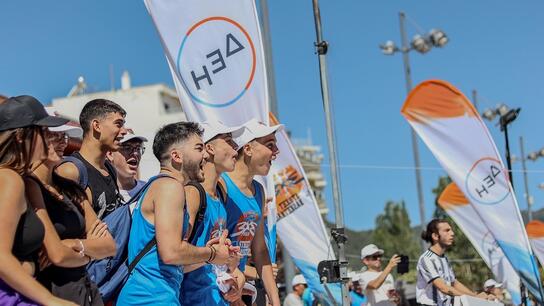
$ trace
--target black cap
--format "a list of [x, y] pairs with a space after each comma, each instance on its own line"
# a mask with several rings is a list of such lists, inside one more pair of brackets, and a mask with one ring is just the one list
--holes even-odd
[[23, 96], [12, 97], [6, 100], [2, 103], [0, 103], [0, 131], [31, 126], [35, 126], [54, 127], [62, 125], [68, 122], [70, 120], [62, 118], [48, 115], [43, 105], [34, 97], [26, 95], [21, 95]]

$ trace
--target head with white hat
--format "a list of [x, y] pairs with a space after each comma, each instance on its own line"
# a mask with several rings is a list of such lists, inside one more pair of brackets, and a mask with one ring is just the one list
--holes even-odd
[[240, 136], [235, 138], [235, 141], [239, 148], [238, 161], [244, 163], [247, 167], [250, 173], [257, 175], [267, 175], [270, 169], [272, 161], [276, 158], [279, 153], [275, 133], [283, 128], [283, 125], [279, 125], [269, 126], [255, 119], [251, 119], [243, 125], [244, 129]]
[[203, 140], [208, 156], [208, 162], [205, 167], [214, 166], [217, 173], [230, 172], [234, 170], [236, 161], [238, 146], [234, 140], [234, 138], [239, 137], [242, 133], [244, 128], [243, 126], [231, 127], [226, 126], [222, 122], [214, 120], [210, 120], [199, 124], [204, 129]]
[[[107, 157], [116, 169], [118, 178], [120, 183], [124, 183], [130, 185], [135, 184], [138, 176], [138, 171], [140, 162], [145, 150], [144, 143], [148, 141], [147, 138], [137, 134], [136, 135], [132, 129], [127, 128], [127, 133], [121, 141], [120, 144], [119, 150], [115, 152], [108, 152]], [[130, 188], [126, 190], [132, 189]]]
[[380, 270], [381, 268], [381, 260], [384, 253], [384, 251], [383, 250], [378, 248], [375, 244], [371, 244], [367, 245], [361, 249], [361, 259], [364, 265], [365, 264], [369, 269], [376, 270]]
[[493, 279], [487, 279], [484, 283], [484, 291], [491, 293], [493, 293], [493, 290], [496, 288], [502, 288], [502, 283], [499, 283]]
[[307, 283], [303, 275], [302, 274], [298, 274], [293, 277], [291, 284], [294, 292], [300, 296], [304, 293], [304, 291], [307, 287]]

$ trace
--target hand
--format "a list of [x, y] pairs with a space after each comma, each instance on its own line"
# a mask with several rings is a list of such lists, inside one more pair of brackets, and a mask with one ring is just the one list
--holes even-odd
[[75, 252], [80, 254], [81, 258], [82, 257], [85, 255], [83, 252], [84, 249], [83, 244], [80, 239], [65, 239], [60, 242], [63, 244], [67, 247], [71, 249]]
[[210, 247], [215, 249], [215, 258], [211, 259], [211, 263], [219, 265], [226, 264], [230, 256], [229, 247], [230, 246], [227, 246], [225, 242], [227, 238], [228, 232], [228, 231], [224, 230], [219, 238], [219, 239], [218, 243], [211, 245]]
[[276, 280], [277, 278], [278, 273], [279, 269], [276, 263], [272, 263], [271, 265], [272, 267], [272, 271], [274, 279]]
[[90, 239], [95, 239], [105, 237], [108, 233], [108, 231], [107, 224], [98, 219], [91, 225], [90, 231], [87, 234], [87, 238]]
[[241, 292], [242, 292], [239, 287], [237, 281], [236, 276], [232, 275], [233, 278], [228, 280], [227, 283], [230, 284], [230, 289], [227, 293], [223, 293], [223, 297], [230, 303], [234, 302], [240, 299], [241, 297]]
[[239, 247], [236, 247], [237, 249], [235, 253], [231, 253], [231, 255], [229, 255], [229, 258], [226, 264], [227, 264], [228, 268], [229, 271], [233, 271], [237, 269], [239, 265], [240, 261], [240, 260], [242, 257], [239, 250]]
[[487, 296], [487, 300], [492, 301], [496, 301], [497, 299], [497, 297], [496, 296], [492, 294], [488, 294]]
[[393, 268], [397, 266], [401, 259], [397, 254], [394, 254], [391, 258], [387, 266], [386, 265], [386, 269], [390, 272]]

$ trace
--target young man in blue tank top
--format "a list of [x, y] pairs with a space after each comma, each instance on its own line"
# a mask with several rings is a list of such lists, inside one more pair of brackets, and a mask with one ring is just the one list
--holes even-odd
[[270, 169], [272, 162], [280, 152], [276, 144], [275, 132], [282, 128], [282, 125], [268, 126], [253, 119], [244, 124], [244, 129], [241, 135], [235, 139], [239, 149], [234, 172], [224, 173], [222, 177], [225, 183], [227, 192], [227, 226], [232, 244], [241, 248], [242, 256], [239, 267], [249, 279], [255, 275], [246, 270], [246, 263], [249, 256], [253, 257], [257, 274], [262, 280], [270, 302], [274, 306], [279, 306], [280, 302], [272, 266], [265, 241], [264, 224], [262, 216], [265, 197], [263, 187], [253, 178], [257, 175], [266, 176]]
[[183, 240], [188, 225], [187, 216], [184, 211], [185, 199], [184, 185], [190, 180], [203, 181], [203, 168], [207, 155], [201, 138], [202, 132], [198, 124], [190, 122], [181, 122], [167, 125], [160, 129], [154, 138], [153, 151], [160, 163], [162, 176], [151, 183], [134, 209], [128, 249], [128, 261], [132, 261], [151, 239], [156, 238], [157, 243], [138, 263], [129, 277], [118, 298], [118, 305], [151, 305], [159, 303], [165, 305], [180, 305], [179, 295], [183, 274], [182, 265], [209, 262], [216, 264], [225, 264], [235, 252], [225, 242], [227, 235], [226, 231], [217, 239], [211, 239], [204, 247], [196, 247]]
[[[192, 242], [197, 246], [204, 246], [209, 239], [218, 237], [226, 230], [227, 214], [224, 201], [226, 196], [219, 186], [220, 175], [224, 172], [234, 171], [237, 153], [237, 146], [232, 137], [238, 137], [244, 127], [228, 127], [217, 121], [208, 121], [201, 124], [204, 129], [203, 139], [208, 156], [207, 162], [204, 167], [204, 174], [205, 180], [201, 184], [206, 194], [206, 206], [203, 221], [197, 222], [197, 228], [193, 226], [200, 210], [200, 193], [195, 186], [189, 185], [185, 186], [187, 208], [192, 231], [196, 231]], [[227, 265], [222, 266], [206, 264], [200, 264], [184, 267], [185, 272], [180, 299], [182, 305], [226, 305], [240, 299], [242, 290], [245, 280], [243, 273], [238, 269], [238, 260], [234, 260]], [[218, 280], [222, 285], [218, 286]]]

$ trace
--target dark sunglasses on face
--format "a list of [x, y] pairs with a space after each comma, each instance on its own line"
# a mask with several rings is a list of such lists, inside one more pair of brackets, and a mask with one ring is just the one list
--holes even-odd
[[47, 131], [46, 135], [49, 141], [54, 142], [67, 142], [69, 138], [69, 137], [66, 133], [62, 132], [57, 132]]
[[377, 260], [382, 258], [382, 255], [372, 255], [367, 257], [372, 260]]
[[132, 145], [122, 145], [119, 150], [122, 154], [130, 154], [134, 152], [138, 153], [141, 155], [143, 155], [145, 151], [145, 147], [140, 145], [130, 146]]

